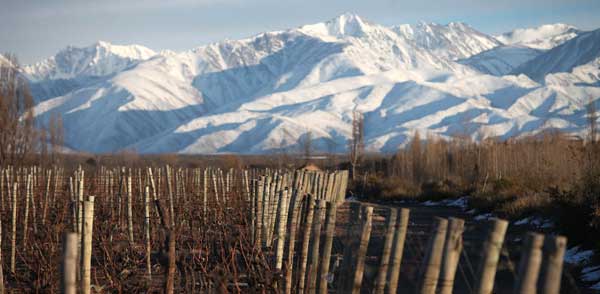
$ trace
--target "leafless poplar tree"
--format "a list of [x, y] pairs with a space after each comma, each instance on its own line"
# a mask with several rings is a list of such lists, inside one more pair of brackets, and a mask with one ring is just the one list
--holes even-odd
[[33, 151], [36, 134], [34, 127], [33, 99], [28, 87], [26, 79], [20, 74], [18, 61], [15, 55], [11, 54], [6, 54], [5, 56], [9, 63], [0, 64], [0, 165], [9, 164], [14, 164], [25, 159], [25, 157]]
[[355, 111], [353, 112], [352, 131], [352, 136], [350, 142], [350, 161], [352, 168], [352, 179], [355, 179], [356, 175], [356, 168], [360, 163], [364, 154], [364, 119], [362, 113]]

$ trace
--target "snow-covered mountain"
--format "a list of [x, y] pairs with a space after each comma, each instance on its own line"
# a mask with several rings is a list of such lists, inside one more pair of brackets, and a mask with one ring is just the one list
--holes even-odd
[[476, 69], [482, 73], [498, 76], [509, 74], [519, 66], [528, 61], [541, 55], [544, 51], [542, 50], [532, 48], [522, 45], [502, 45], [458, 61], [460, 63]]
[[571, 72], [574, 68], [591, 62], [594, 63], [596, 59], [600, 58], [600, 29], [589, 32], [581, 33], [576, 37], [521, 65], [513, 72], [518, 73], [522, 73], [527, 75], [534, 79], [542, 81], [548, 74], [563, 72]]
[[250, 38], [213, 43], [183, 52], [155, 52], [140, 46], [117, 46], [102, 42], [85, 48], [69, 48], [47, 60], [24, 69], [37, 96], [36, 116], [43, 125], [53, 112], [61, 114], [65, 125], [67, 148], [94, 152], [112, 152], [130, 148], [145, 153], [173, 152], [192, 153], [215, 153], [224, 152], [261, 153], [279, 150], [296, 151], [300, 140], [310, 132], [318, 150], [344, 152], [351, 132], [352, 111], [363, 111], [365, 118], [365, 140], [370, 151], [394, 151], [418, 130], [438, 136], [469, 135], [476, 139], [486, 136], [510, 137], [535, 133], [548, 128], [556, 128], [575, 134], [582, 132], [586, 123], [584, 106], [589, 97], [600, 98], [600, 89], [589, 75], [598, 74], [598, 64], [582, 63], [564, 73], [552, 73], [547, 76], [553, 82], [543, 82], [523, 74], [505, 75], [526, 62], [531, 62], [547, 53], [521, 44], [507, 45], [462, 23], [445, 25], [425, 24], [386, 27], [370, 22], [354, 14], [344, 14], [328, 21], [287, 30], [259, 34]]
[[403, 24], [392, 28], [398, 35], [420, 47], [425, 49], [431, 52], [437, 56], [452, 60], [462, 59], [496, 47], [501, 44], [498, 40], [493, 37], [480, 32], [463, 23], [453, 22], [447, 25], [441, 25], [433, 23], [425, 23], [421, 22], [416, 25]]
[[545, 50], [549, 50], [577, 36], [581, 31], [570, 25], [558, 23], [559, 24], [549, 24], [533, 28], [517, 29], [495, 37], [501, 42], [508, 45], [521, 45], [536, 49]]

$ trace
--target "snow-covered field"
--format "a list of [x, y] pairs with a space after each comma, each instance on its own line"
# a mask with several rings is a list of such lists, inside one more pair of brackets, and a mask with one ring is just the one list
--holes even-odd
[[352, 110], [362, 111], [365, 117], [365, 142], [369, 150], [391, 152], [406, 143], [416, 130], [435, 136], [446, 137], [465, 135], [478, 139], [488, 136], [510, 137], [533, 134], [546, 129], [558, 129], [576, 135], [583, 134], [586, 124], [586, 106], [591, 98], [597, 105], [600, 94], [600, 31], [584, 32], [570, 26], [559, 24], [518, 30], [494, 37], [478, 31], [463, 23], [402, 25], [387, 27], [372, 23], [356, 15], [345, 14], [328, 21], [282, 31], [262, 33], [246, 39], [222, 41], [181, 52], [164, 51], [156, 52], [139, 45], [121, 46], [100, 42], [84, 48], [68, 47], [49, 59], [23, 68], [37, 100], [36, 113], [42, 123], [46, 123], [52, 113], [61, 113], [66, 130], [66, 144], [69, 149], [96, 152], [112, 152], [127, 148], [144, 153], [174, 152], [187, 153], [264, 153], [277, 150], [298, 151], [300, 142], [310, 131], [316, 148], [323, 151], [344, 152], [351, 132]]

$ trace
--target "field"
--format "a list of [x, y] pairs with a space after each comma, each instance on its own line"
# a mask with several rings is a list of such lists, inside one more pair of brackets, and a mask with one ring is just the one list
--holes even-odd
[[412, 209], [345, 200], [348, 171], [291, 170], [149, 167], [128, 168], [122, 167], [69, 168], [32, 166], [28, 168], [7, 168], [1, 170], [2, 246], [2, 292], [59, 293], [397, 293], [414, 292], [427, 293], [487, 293], [493, 289], [498, 293], [509, 293], [516, 287], [524, 293], [535, 293], [537, 280], [546, 293], [558, 293], [566, 240], [562, 237], [526, 234], [523, 242], [504, 241], [508, 222], [496, 219], [484, 223], [456, 218], [465, 216], [457, 211]]

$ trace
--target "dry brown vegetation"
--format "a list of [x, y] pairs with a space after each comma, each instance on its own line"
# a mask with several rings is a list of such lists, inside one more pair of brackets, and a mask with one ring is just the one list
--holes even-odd
[[518, 217], [533, 213], [556, 217], [567, 231], [578, 231], [577, 236], [584, 237], [591, 231], [600, 233], [600, 145], [597, 141], [594, 124], [590, 124], [591, 133], [585, 140], [569, 137], [557, 132], [548, 132], [534, 136], [503, 141], [491, 139], [478, 143], [466, 138], [455, 138], [449, 141], [429, 137], [424, 141], [417, 132], [406, 148], [399, 150], [395, 155], [385, 158], [370, 158], [363, 166], [362, 175], [353, 185], [354, 192], [370, 198], [388, 199], [417, 198], [424, 200], [470, 195], [470, 205], [483, 211], [494, 211], [505, 217]]

